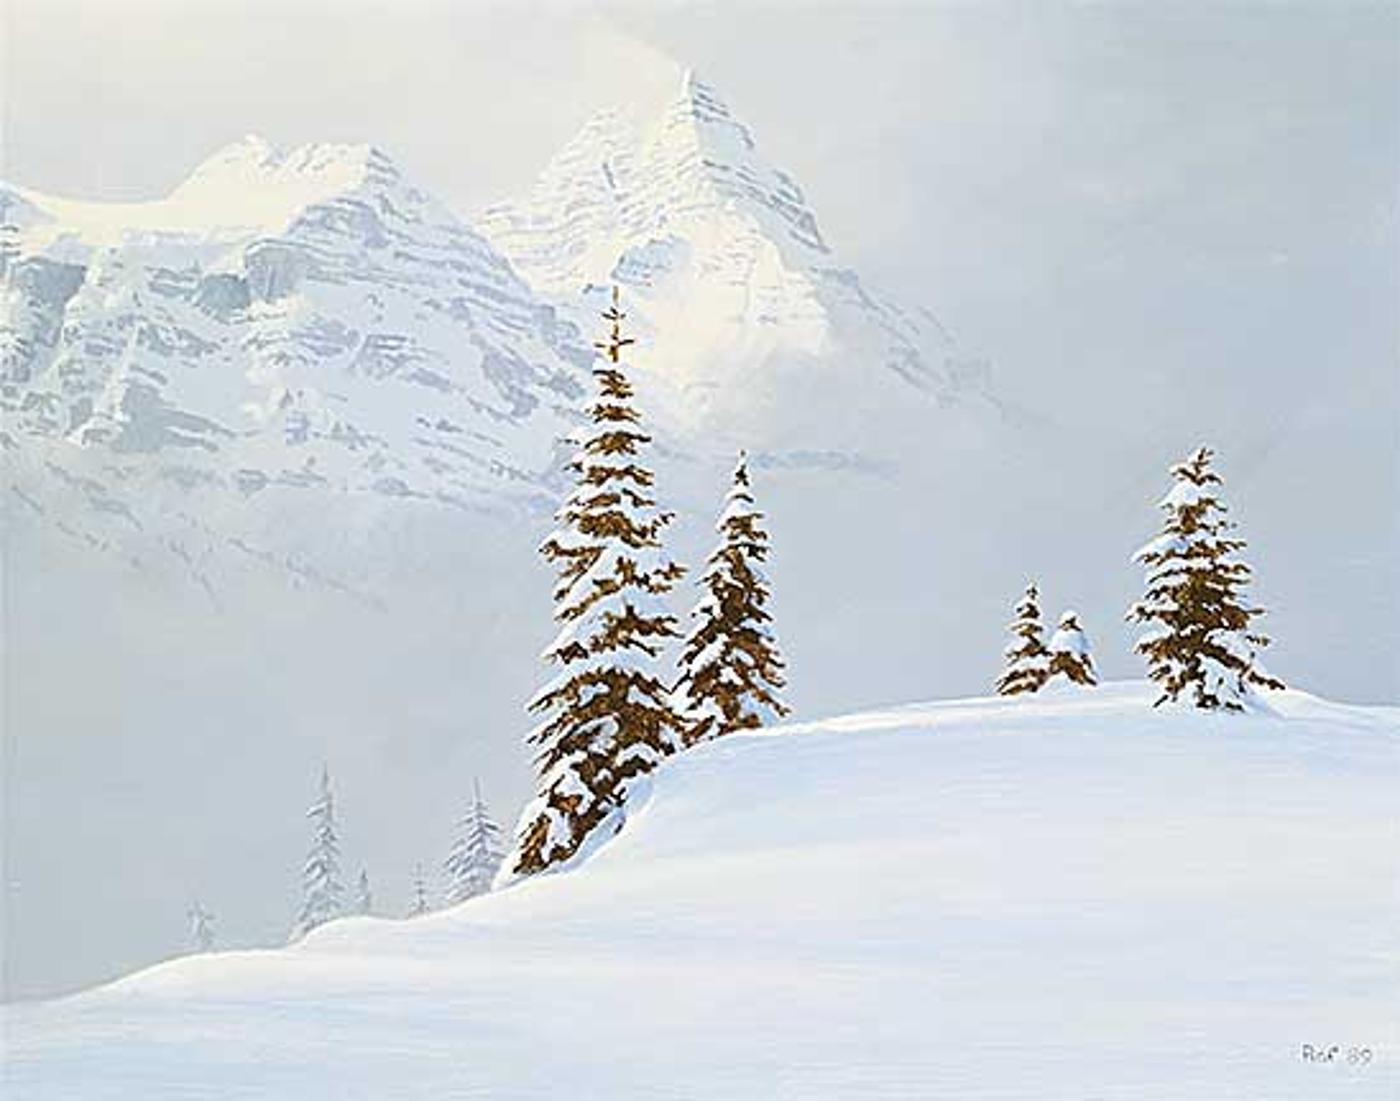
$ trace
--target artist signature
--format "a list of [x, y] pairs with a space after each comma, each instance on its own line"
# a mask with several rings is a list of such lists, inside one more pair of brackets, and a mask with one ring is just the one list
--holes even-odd
[[1299, 1056], [1301, 1061], [1312, 1064], [1364, 1067], [1372, 1063], [1375, 1057], [1374, 1049], [1368, 1046], [1350, 1046], [1338, 1044], [1326, 1044], [1318, 1045], [1305, 1043], [1300, 1045]]

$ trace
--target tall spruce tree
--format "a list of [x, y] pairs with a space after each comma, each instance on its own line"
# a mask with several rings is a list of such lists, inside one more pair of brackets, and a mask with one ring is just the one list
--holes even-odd
[[342, 885], [340, 877], [339, 842], [335, 826], [334, 803], [328, 768], [323, 766], [318, 797], [305, 814], [313, 823], [313, 841], [303, 868], [303, 902], [291, 936], [292, 941], [299, 939], [311, 930], [342, 914]]
[[1050, 656], [1044, 642], [1037, 584], [1032, 580], [1014, 609], [1015, 618], [1009, 626], [1013, 639], [1004, 652], [1006, 667], [994, 686], [999, 695], [1012, 695], [1038, 692], [1048, 679]]
[[1133, 555], [1147, 570], [1147, 592], [1129, 611], [1127, 619], [1148, 625], [1134, 648], [1147, 659], [1149, 676], [1162, 688], [1157, 704], [1183, 698], [1200, 709], [1243, 710], [1256, 687], [1283, 688], [1283, 683], [1263, 672], [1256, 655], [1270, 641], [1250, 625], [1264, 610], [1246, 603], [1242, 594], [1251, 576], [1251, 568], [1238, 557], [1246, 542], [1229, 534], [1235, 527], [1218, 495], [1222, 480], [1211, 468], [1214, 452], [1203, 446], [1171, 470], [1175, 484], [1160, 504], [1165, 516], [1162, 532]]
[[533, 874], [571, 858], [593, 832], [621, 807], [628, 781], [647, 772], [682, 745], [682, 729], [657, 668], [670, 640], [677, 637], [676, 619], [667, 609], [666, 596], [684, 570], [664, 555], [660, 536], [672, 517], [658, 508], [651, 494], [654, 476], [638, 457], [651, 438], [644, 433], [621, 362], [622, 350], [635, 341], [622, 335], [617, 289], [603, 317], [610, 325], [608, 340], [598, 343], [604, 359], [594, 372], [600, 388], [570, 468], [577, 482], [558, 515], [558, 527], [541, 546], [541, 554], [559, 569], [555, 616], [562, 628], [542, 656], [559, 667], [557, 675], [530, 701], [529, 710], [546, 716], [527, 738], [537, 748], [538, 790], [521, 816], [511, 868], [518, 874]]
[[686, 740], [688, 745], [767, 724], [789, 713], [779, 694], [785, 683], [781, 658], [766, 607], [771, 591], [762, 566], [770, 552], [762, 514], [755, 505], [745, 453], [741, 453], [723, 509], [715, 526], [722, 541], [709, 557], [699, 583], [704, 593], [691, 613], [693, 628], [683, 647], [681, 676], [677, 686], [678, 706], [687, 719]]
[[501, 828], [490, 815], [482, 798], [480, 784], [475, 782], [472, 802], [458, 829], [458, 834], [444, 866], [447, 882], [447, 896], [450, 903], [455, 904], [490, 891], [504, 856]]
[[1094, 667], [1090, 643], [1078, 620], [1077, 613], [1067, 610], [1062, 615], [1049, 644], [1049, 677], [1063, 676], [1078, 685], [1097, 685], [1097, 675]]

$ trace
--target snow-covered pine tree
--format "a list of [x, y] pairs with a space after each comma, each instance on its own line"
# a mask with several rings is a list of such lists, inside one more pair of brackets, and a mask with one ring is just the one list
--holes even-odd
[[188, 911], [191, 937], [195, 950], [202, 953], [213, 951], [215, 941], [214, 928], [214, 915], [204, 907], [200, 900], [195, 900]]
[[410, 917], [417, 917], [429, 912], [430, 908], [425, 878], [422, 865], [418, 864], [414, 867], [413, 884], [413, 896], [408, 915]]
[[323, 766], [318, 797], [305, 814], [313, 823], [313, 841], [303, 868], [303, 902], [290, 939], [295, 941], [316, 927], [342, 915], [342, 890], [339, 861], [339, 843], [335, 825], [334, 804], [328, 768]]
[[1211, 468], [1213, 450], [1205, 446], [1171, 469], [1174, 485], [1160, 504], [1165, 516], [1162, 532], [1133, 555], [1147, 570], [1147, 592], [1129, 611], [1127, 619], [1148, 625], [1134, 648], [1148, 660], [1149, 675], [1163, 690], [1156, 704], [1183, 697], [1200, 709], [1242, 710], [1256, 687], [1283, 688], [1283, 684], [1260, 668], [1256, 654], [1270, 641], [1250, 625], [1264, 610], [1246, 603], [1242, 594], [1252, 571], [1238, 556], [1245, 543], [1229, 534], [1234, 528], [1218, 495], [1222, 480]]
[[444, 866], [447, 882], [447, 895], [450, 905], [489, 892], [504, 857], [501, 828], [490, 815], [481, 796], [480, 783], [475, 782], [472, 802], [458, 829], [458, 835]]
[[1049, 677], [1064, 676], [1076, 684], [1085, 685], [1097, 685], [1097, 675], [1094, 667], [1090, 643], [1078, 620], [1077, 613], [1068, 610], [1062, 614], [1049, 645]]
[[355, 912], [360, 915], [371, 915], [373, 911], [373, 898], [370, 881], [366, 869], [362, 869], [357, 882], [355, 902]]
[[771, 592], [762, 566], [770, 550], [761, 512], [756, 508], [745, 454], [741, 452], [725, 504], [715, 527], [722, 541], [709, 557], [699, 583], [704, 593], [691, 613], [693, 628], [683, 647], [677, 694], [678, 706], [687, 719], [686, 742], [692, 744], [742, 730], [763, 726], [789, 713], [779, 694], [784, 685], [783, 664], [766, 608]]
[[594, 373], [600, 388], [570, 467], [577, 482], [558, 515], [558, 528], [541, 546], [541, 554], [559, 569], [555, 616], [562, 628], [542, 656], [559, 666], [557, 676], [530, 701], [529, 709], [547, 716], [527, 738], [537, 750], [537, 793], [521, 815], [511, 867], [518, 874], [534, 874], [568, 859], [622, 805], [628, 780], [648, 772], [682, 744], [681, 720], [672, 709], [669, 691], [657, 671], [668, 641], [677, 637], [676, 622], [664, 599], [684, 570], [664, 556], [660, 537], [672, 514], [659, 510], [650, 492], [655, 478], [638, 457], [650, 437], [641, 431], [632, 389], [621, 366], [621, 351], [635, 341], [623, 336], [616, 287], [610, 308], [602, 315], [610, 326], [608, 339], [598, 345], [605, 357]]
[[1044, 643], [1037, 584], [1031, 581], [1014, 609], [1015, 618], [1008, 627], [1014, 639], [1004, 652], [1006, 667], [994, 686], [999, 695], [1012, 695], [1037, 692], [1049, 678], [1049, 652]]

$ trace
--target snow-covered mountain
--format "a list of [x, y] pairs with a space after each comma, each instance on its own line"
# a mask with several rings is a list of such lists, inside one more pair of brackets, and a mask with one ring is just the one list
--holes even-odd
[[0, 184], [0, 399], [10, 483], [23, 507], [84, 543], [150, 559], [152, 541], [207, 585], [226, 546], [247, 547], [264, 562], [294, 546], [316, 566], [318, 536], [288, 518], [323, 512], [393, 514], [392, 500], [459, 509], [547, 511], [557, 495], [558, 441], [578, 414], [606, 284], [621, 283], [640, 343], [634, 356], [647, 407], [669, 452], [706, 457], [749, 446], [759, 466], [878, 472], [927, 464], [930, 443], [944, 433], [978, 436], [1003, 418], [981, 369], [964, 361], [932, 315], [878, 298], [832, 252], [796, 182], [765, 163], [751, 134], [709, 86], [687, 72], [671, 100], [652, 118], [627, 109], [600, 112], [551, 163], [528, 200], [484, 211], [476, 233], [371, 146], [311, 145], [283, 152], [252, 136], [215, 153], [164, 199], [141, 203], [83, 203]]
[[250, 492], [272, 481], [334, 480], [345, 488], [470, 494], [511, 476], [527, 481], [545, 465], [559, 406], [576, 403], [587, 348], [536, 299], [488, 245], [432, 198], [406, 181], [386, 155], [371, 147], [312, 145], [283, 154], [250, 137], [215, 154], [165, 200], [140, 204], [78, 204], [8, 188], [3, 194], [15, 227], [5, 277], [3, 380], [7, 411], [22, 431], [106, 445], [115, 453], [221, 454], [224, 472]]
[[413, 921], [349, 918], [320, 928], [294, 949], [187, 957], [64, 1001], [6, 1011], [3, 1079], [7, 1095], [32, 1101], [258, 1097], [266, 1101], [395, 1097], [771, 1099], [1056, 1098], [1312, 1101], [1394, 1098], [1395, 921], [1393, 828], [1400, 721], [1395, 710], [1342, 707], [1293, 691], [1270, 696], [1271, 714], [1225, 717], [1154, 707], [1146, 684], [1051, 690], [1028, 701], [976, 700], [905, 707], [719, 740], [666, 763], [632, 805], [624, 829], [579, 865]]
[[6, 235], [0, 265], [0, 389], [11, 482], [23, 499], [91, 542], [128, 541], [133, 526], [185, 546], [254, 538], [230, 513], [317, 513], [330, 498], [407, 498], [468, 510], [512, 504], [548, 507], [558, 440], [575, 418], [591, 355], [586, 338], [540, 301], [489, 245], [371, 146], [312, 145], [282, 153], [250, 137], [215, 153], [165, 199], [142, 204], [98, 204], [56, 199], [11, 186], [0, 188]]
[[610, 282], [628, 288], [647, 338], [646, 358], [666, 385], [666, 407], [678, 422], [811, 448], [872, 446], [868, 435], [843, 429], [867, 416], [884, 425], [906, 408], [927, 419], [939, 405], [996, 406], [984, 369], [959, 350], [931, 312], [902, 307], [870, 290], [825, 239], [797, 181], [767, 164], [750, 129], [732, 113], [714, 88], [686, 70], [672, 98], [651, 115], [626, 106], [597, 112], [547, 166], [528, 197], [483, 210], [476, 223], [536, 289], [567, 305], [581, 294], [591, 301]]

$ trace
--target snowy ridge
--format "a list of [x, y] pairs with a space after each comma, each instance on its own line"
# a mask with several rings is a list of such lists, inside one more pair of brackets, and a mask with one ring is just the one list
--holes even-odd
[[282, 152], [257, 135], [249, 135], [209, 155], [168, 197], [144, 202], [93, 202], [46, 195], [26, 188], [0, 188], [0, 195], [9, 194], [9, 202], [26, 204], [30, 210], [23, 239], [31, 250], [44, 247], [111, 247], [130, 235], [167, 233], [235, 237], [254, 231], [273, 235], [282, 231], [308, 206], [357, 189], [391, 187], [402, 182], [397, 168], [386, 154], [373, 146], [315, 143]]
[[[1121, 684], [1048, 690], [1029, 700], [982, 699], [912, 706], [724, 738], [668, 762], [633, 799], [623, 831], [575, 866], [414, 921], [338, 920], [287, 951], [225, 953], [173, 962], [63, 1002], [7, 1010], [5, 1086], [22, 1098], [157, 1099], [196, 1093], [290, 1099], [407, 1096], [555, 1097], [563, 1081], [580, 1097], [639, 1098], [1111, 1097], [1115, 1099], [1320, 1101], [1392, 1098], [1398, 1081], [1390, 1037], [1396, 976], [1393, 823], [1400, 751], [1400, 710], [1336, 706], [1294, 691], [1269, 695], [1270, 714], [1224, 717], [1153, 706], [1148, 685]], [[1367, 1065], [1314, 1066], [1299, 1057], [1302, 1043], [1370, 1048]]]

